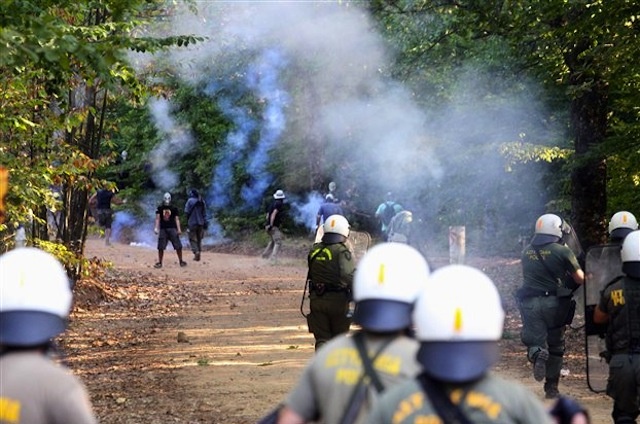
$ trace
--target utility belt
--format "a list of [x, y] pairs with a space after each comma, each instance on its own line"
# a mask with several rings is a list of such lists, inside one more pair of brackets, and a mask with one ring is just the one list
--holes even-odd
[[327, 292], [338, 292], [347, 293], [348, 289], [344, 287], [334, 285], [330, 285], [325, 283], [318, 283], [310, 282], [310, 291], [320, 296]]
[[523, 300], [528, 298], [537, 297], [544, 297], [557, 296], [558, 292], [554, 289], [552, 290], [548, 290], [538, 289], [526, 286], [517, 289], [516, 296], [519, 300]]

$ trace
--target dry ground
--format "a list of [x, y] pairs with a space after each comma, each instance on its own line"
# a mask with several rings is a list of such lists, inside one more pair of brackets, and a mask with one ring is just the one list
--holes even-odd
[[[205, 252], [201, 262], [192, 262], [190, 252], [184, 252], [189, 266], [180, 269], [173, 249], [166, 250], [164, 269], [154, 269], [155, 249], [116, 243], [106, 247], [102, 239], [88, 239], [86, 255], [113, 265], [101, 278], [81, 281], [76, 288], [76, 299], [69, 330], [61, 338], [61, 346], [70, 367], [87, 384], [100, 423], [214, 423], [237, 424], [253, 423], [280, 401], [296, 380], [306, 362], [313, 354], [313, 340], [299, 311], [306, 270], [304, 256], [310, 242], [306, 240], [287, 240], [283, 257], [277, 266], [260, 259], [258, 252], [228, 246]], [[465, 262], [482, 269], [494, 279], [502, 292], [508, 314], [501, 361], [495, 369], [498, 373], [520, 381], [539, 396], [543, 395], [541, 384], [534, 381], [518, 337], [519, 319], [510, 298], [519, 281], [519, 260], [505, 258], [468, 258]], [[591, 393], [587, 388], [580, 330], [572, 330], [569, 336], [568, 375], [561, 380], [561, 391], [578, 399], [589, 408], [594, 423], [610, 422], [611, 401], [605, 396]], [[435, 265], [446, 263], [446, 257], [430, 258]]]

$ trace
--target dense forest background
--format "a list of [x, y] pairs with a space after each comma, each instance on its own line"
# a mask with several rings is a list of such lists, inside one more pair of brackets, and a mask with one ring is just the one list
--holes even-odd
[[154, 245], [153, 214], [165, 191], [172, 192], [175, 204], [181, 208], [191, 187], [203, 192], [212, 221], [207, 242], [216, 243], [261, 235], [264, 208], [276, 188], [286, 191], [291, 218], [286, 231], [300, 235], [312, 230], [317, 209], [330, 181], [334, 181], [354, 228], [374, 232], [378, 228], [372, 213], [388, 192], [413, 213], [424, 237], [440, 241], [450, 225], [465, 225], [469, 248], [504, 255], [517, 252], [523, 237], [529, 237], [535, 218], [545, 212], [559, 213], [573, 224], [585, 248], [605, 241], [608, 217], [622, 209], [638, 214], [640, 77], [633, 59], [639, 55], [639, 12], [633, 1], [493, 1], [250, 2], [170, 2], [150, 0], [10, 1], [0, 3], [0, 165], [9, 170], [10, 185], [6, 200], [6, 220], [0, 227], [0, 252], [12, 248], [15, 229], [24, 224], [31, 243], [55, 252], [75, 277], [83, 272], [89, 196], [99, 187], [114, 188], [127, 203], [118, 207], [114, 232], [125, 231], [136, 241]]

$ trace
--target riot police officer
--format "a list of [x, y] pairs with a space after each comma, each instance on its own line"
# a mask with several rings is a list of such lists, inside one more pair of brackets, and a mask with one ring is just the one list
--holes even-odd
[[330, 215], [323, 224], [324, 232], [321, 242], [313, 244], [308, 256], [308, 276], [310, 291], [310, 313], [307, 317], [309, 332], [313, 333], [315, 340], [315, 349], [318, 350], [322, 345], [335, 336], [349, 331], [352, 319], [347, 315], [352, 290], [353, 278], [355, 271], [355, 260], [352, 253], [346, 243], [350, 229], [347, 219], [340, 215]]
[[614, 401], [612, 416], [616, 424], [635, 423], [640, 411], [639, 401], [640, 387], [637, 377], [640, 373], [640, 316], [637, 312], [640, 307], [640, 231], [633, 231], [624, 238], [621, 251], [622, 267], [623, 276], [616, 278], [606, 286], [602, 293], [600, 300], [594, 311], [593, 320], [596, 324], [607, 324], [606, 339], [607, 349], [609, 356], [609, 378], [607, 384], [607, 393]]
[[544, 214], [537, 219], [533, 238], [522, 254], [523, 284], [517, 294], [522, 321], [521, 339], [527, 348], [527, 357], [533, 365], [533, 375], [537, 382], [545, 379], [544, 388], [546, 398], [557, 398], [559, 394], [558, 385], [565, 348], [565, 329], [573, 317], [575, 302], [572, 298], [572, 288], [570, 284], [580, 285], [584, 283], [584, 273], [574, 253], [563, 242], [563, 235], [569, 231], [567, 224], [556, 214]]
[[0, 256], [0, 269], [2, 292], [0, 299], [0, 407], [0, 421], [4, 423], [97, 424], [86, 388], [80, 380], [67, 369], [50, 359], [55, 350], [53, 338], [64, 332], [72, 301], [72, 294], [65, 270], [54, 256], [37, 248], [26, 247], [11, 251]]

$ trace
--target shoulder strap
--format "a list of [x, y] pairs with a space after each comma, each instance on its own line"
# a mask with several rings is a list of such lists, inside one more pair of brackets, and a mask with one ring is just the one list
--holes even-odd
[[443, 387], [424, 373], [418, 376], [418, 380], [423, 390], [426, 394], [437, 414], [444, 423], [451, 424], [473, 424], [464, 414], [458, 406], [454, 404], [446, 393]]
[[393, 340], [391, 339], [385, 341], [376, 352], [372, 358], [369, 358], [364, 341], [364, 335], [361, 331], [353, 335], [353, 339], [360, 355], [363, 365], [365, 373], [370, 379], [379, 394], [384, 390], [384, 386], [380, 380], [373, 366], [373, 362], [387, 345]]
[[369, 377], [375, 388], [378, 393], [383, 391], [384, 387], [373, 367], [373, 363], [381, 353], [395, 338], [390, 338], [381, 345], [371, 358], [368, 356], [364, 342], [364, 333], [360, 331], [355, 333], [352, 337], [360, 355], [363, 364], [364, 372], [360, 378], [353, 391], [347, 404], [347, 408], [340, 422], [342, 424], [350, 424], [354, 423], [366, 398], [367, 392], [367, 385], [363, 384], [365, 377]]

